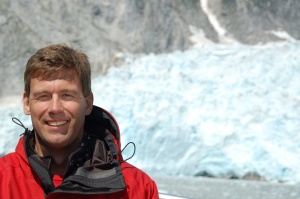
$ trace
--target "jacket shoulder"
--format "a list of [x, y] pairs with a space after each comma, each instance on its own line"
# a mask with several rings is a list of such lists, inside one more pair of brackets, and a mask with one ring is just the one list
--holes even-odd
[[121, 165], [123, 174], [127, 189], [127, 193], [137, 195], [140, 197], [138, 198], [153, 199], [158, 199], [158, 192], [156, 184], [145, 172], [134, 166], [124, 161]]
[[3, 176], [8, 176], [12, 174], [16, 174], [22, 172], [24, 176], [29, 177], [33, 176], [29, 166], [27, 162], [23, 160], [21, 156], [17, 152], [13, 152], [13, 153], [8, 154], [0, 158], [0, 175]]
[[0, 198], [21, 198], [25, 199], [34, 198], [40, 198], [44, 195], [43, 191], [33, 177], [30, 169], [22, 159], [18, 153], [14, 152], [4, 156], [0, 158]]
[[13, 152], [13, 153], [8, 154], [0, 158], [0, 172], [1, 172], [7, 168], [12, 167], [17, 167], [19, 164], [18, 157], [17, 153]]
[[127, 162], [122, 162], [121, 164], [122, 172], [129, 177], [143, 177], [144, 180], [148, 180], [152, 181], [152, 180], [145, 172], [138, 168]]

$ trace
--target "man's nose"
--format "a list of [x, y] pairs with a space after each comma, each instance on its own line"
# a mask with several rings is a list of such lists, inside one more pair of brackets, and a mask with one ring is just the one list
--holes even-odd
[[49, 111], [51, 113], [58, 113], [62, 111], [63, 111], [63, 106], [61, 101], [57, 95], [53, 95], [51, 101], [50, 100]]

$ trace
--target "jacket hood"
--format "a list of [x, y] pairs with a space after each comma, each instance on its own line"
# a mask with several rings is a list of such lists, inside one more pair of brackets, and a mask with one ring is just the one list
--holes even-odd
[[115, 118], [106, 110], [100, 107], [94, 105], [92, 111], [90, 115], [86, 116], [85, 121], [84, 129], [89, 132], [93, 133], [98, 134], [99, 129], [103, 128], [108, 130], [113, 136], [114, 137], [114, 141], [117, 147], [117, 152], [121, 159], [122, 161], [121, 152], [120, 132], [120, 130], [118, 124]]

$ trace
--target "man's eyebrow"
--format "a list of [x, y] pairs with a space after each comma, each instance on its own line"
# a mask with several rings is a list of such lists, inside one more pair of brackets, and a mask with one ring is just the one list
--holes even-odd
[[[80, 93], [74, 89], [63, 89], [58, 92], [59, 93], [71, 93], [77, 95]], [[46, 90], [39, 90], [32, 93], [32, 95], [33, 97], [45, 94], [49, 94], [50, 92]]]
[[73, 89], [63, 89], [59, 91], [59, 93], [63, 93], [67, 92], [68, 93], [78, 94], [79, 92], [77, 90]]
[[39, 90], [41, 91], [36, 91], [31, 94], [34, 96], [39, 96], [40, 95], [50, 93], [46, 90]]

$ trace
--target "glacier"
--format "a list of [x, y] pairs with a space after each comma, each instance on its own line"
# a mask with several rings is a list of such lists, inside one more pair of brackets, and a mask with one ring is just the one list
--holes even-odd
[[[120, 67], [112, 67], [105, 76], [96, 77], [92, 82], [92, 88], [95, 100], [94, 104], [111, 112], [119, 123], [123, 147], [130, 142], [134, 142], [136, 147], [136, 154], [128, 161], [151, 175], [184, 176], [200, 176], [205, 175], [223, 178], [242, 178], [252, 172], [271, 182], [281, 182], [296, 183], [300, 182], [300, 126], [299, 118], [300, 112], [300, 41], [288, 41], [251, 46], [236, 43], [231, 45], [208, 43], [199, 44], [185, 51], [177, 51], [172, 53], [140, 55], [124, 54], [125, 64]], [[21, 95], [1, 100], [0, 117], [0, 156], [13, 151], [20, 135], [23, 131], [21, 127], [12, 123], [11, 118], [16, 117], [27, 127], [31, 127], [30, 118], [22, 113]], [[124, 159], [129, 158], [134, 152], [134, 145], [129, 145], [123, 151]]]

